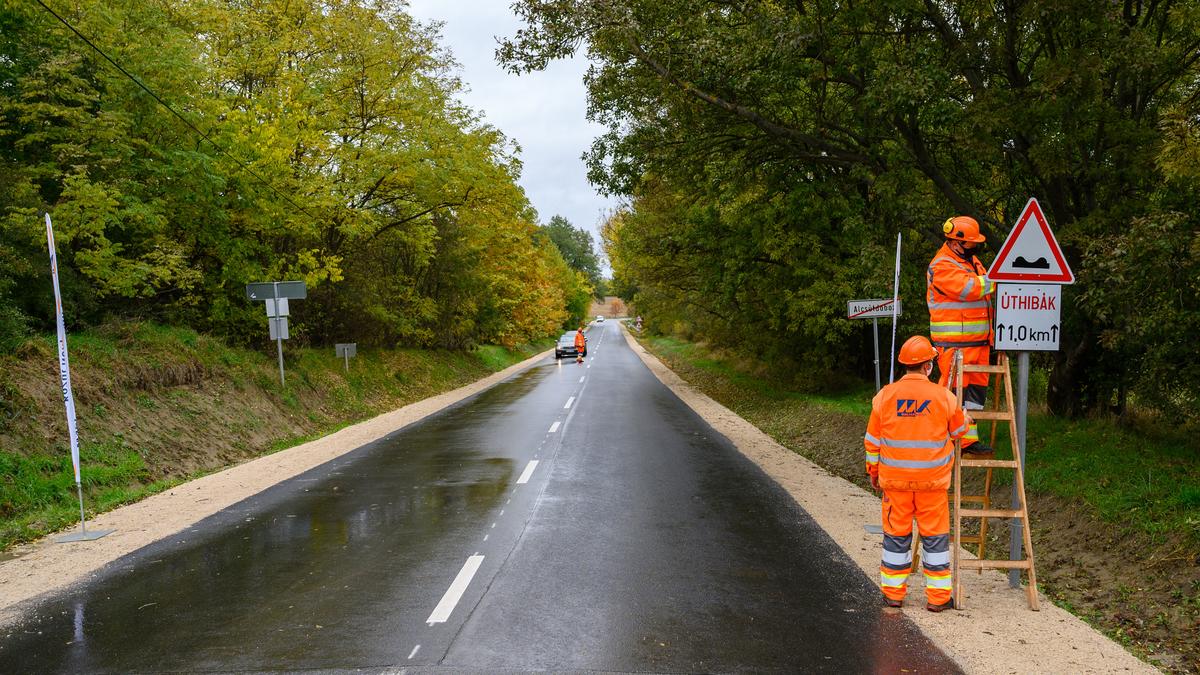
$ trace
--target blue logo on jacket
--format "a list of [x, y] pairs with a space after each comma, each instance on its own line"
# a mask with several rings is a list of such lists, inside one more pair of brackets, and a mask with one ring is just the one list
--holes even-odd
[[932, 400], [926, 400], [917, 405], [916, 399], [898, 399], [896, 403], [896, 412], [898, 417], [914, 417], [923, 414], [929, 414], [927, 409]]

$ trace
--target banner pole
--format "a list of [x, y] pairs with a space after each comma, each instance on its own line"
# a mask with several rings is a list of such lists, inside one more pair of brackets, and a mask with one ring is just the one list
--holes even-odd
[[86, 517], [82, 493], [79, 448], [74, 400], [70, 377], [69, 358], [64, 316], [57, 270], [57, 259], [51, 219], [47, 212], [45, 218], [47, 239], [56, 309], [56, 322], [60, 371], [60, 383], [64, 401], [73, 469], [81, 516], [81, 532], [61, 536], [55, 541], [64, 542], [95, 540], [110, 533], [114, 530], [93, 530], [90, 534], [86, 529]]
[[892, 309], [892, 342], [890, 358], [889, 375], [889, 383], [894, 382], [896, 339], [896, 335], [898, 315], [898, 288], [900, 276], [901, 241], [902, 237], [902, 233], [898, 233], [897, 237], [894, 280], [894, 287]]

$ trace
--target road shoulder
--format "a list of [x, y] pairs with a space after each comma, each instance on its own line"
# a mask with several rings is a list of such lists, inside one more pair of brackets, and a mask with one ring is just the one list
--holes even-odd
[[56, 544], [52, 536], [14, 549], [12, 558], [0, 562], [0, 627], [17, 619], [28, 601], [85, 580], [110, 562], [154, 542], [177, 533], [212, 514], [290, 478], [354, 450], [491, 387], [553, 354], [548, 350], [473, 383], [397, 409], [310, 442], [276, 453], [263, 456], [181, 485], [141, 501], [99, 515], [87, 522], [90, 529], [115, 529], [113, 533], [97, 541]]
[[[924, 611], [924, 603], [911, 600], [901, 611], [968, 673], [1022, 672], [1027, 673], [1093, 672], [1098, 673], [1158, 672], [1074, 616], [1043, 599], [1041, 612], [1029, 611], [1023, 591], [1009, 589], [1006, 575], [991, 571], [964, 577], [963, 584], [968, 593], [966, 610], [936, 614]], [[867, 533], [863, 525], [879, 523], [879, 497], [831, 474], [779, 444], [762, 431], [685, 382], [641, 346], [622, 325], [628, 345], [659, 380], [782, 486], [871, 579], [877, 579], [881, 538]], [[910, 580], [910, 598], [923, 599], [919, 573]]]

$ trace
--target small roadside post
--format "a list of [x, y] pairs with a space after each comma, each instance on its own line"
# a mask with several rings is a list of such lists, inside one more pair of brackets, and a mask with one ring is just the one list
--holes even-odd
[[345, 367], [345, 372], [348, 372], [348, 367], [349, 359], [356, 356], [356, 343], [335, 343], [335, 354], [344, 359]]
[[874, 344], [875, 386], [877, 392], [881, 387], [878, 323], [879, 318], [892, 318], [900, 316], [902, 308], [900, 300], [889, 298], [887, 299], [875, 299], [853, 300], [848, 302], [847, 318], [852, 320], [857, 319], [871, 319], [873, 324]]
[[270, 339], [276, 340], [280, 374], [281, 386], [285, 386], [284, 365], [282, 347], [282, 341], [289, 338], [288, 325], [289, 310], [288, 299], [306, 299], [306, 287], [304, 281], [278, 281], [246, 284], [246, 297], [252, 301], [264, 301], [269, 324]]
[[[1020, 468], [1025, 471], [1030, 351], [1058, 351], [1061, 334], [1061, 286], [1074, 283], [1075, 278], [1036, 199], [1031, 197], [988, 271], [988, 279], [997, 282], [994, 349], [1017, 352], [1017, 388], [1015, 406]], [[1022, 535], [1020, 519], [1013, 518], [1010, 530], [1010, 560], [1021, 560]], [[1010, 587], [1017, 588], [1020, 584], [1020, 569], [1012, 569], [1009, 573]], [[1014, 482], [1011, 504], [1019, 502], [1018, 487]]]

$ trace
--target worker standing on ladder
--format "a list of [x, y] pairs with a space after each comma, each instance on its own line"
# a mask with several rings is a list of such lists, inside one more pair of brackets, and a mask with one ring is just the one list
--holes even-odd
[[965, 435], [970, 422], [949, 390], [929, 379], [938, 352], [924, 336], [912, 336], [901, 348], [898, 361], [906, 366], [907, 373], [899, 380], [882, 388], [875, 396], [864, 442], [866, 453], [866, 469], [873, 488], [883, 491], [882, 501], [883, 549], [881, 568], [881, 589], [889, 606], [900, 607], [906, 594], [908, 577], [911, 572], [913, 521], [915, 516], [920, 533], [928, 610], [938, 612], [953, 606], [952, 591], [949, 513], [947, 494], [954, 458], [954, 440]]
[[[952, 388], [950, 377], [955, 351], [962, 351], [962, 364], [988, 365], [993, 338], [991, 299], [996, 291], [996, 284], [986, 277], [986, 269], [974, 254], [985, 241], [976, 219], [966, 216], [955, 216], [944, 222], [943, 231], [946, 241], [929, 264], [927, 272], [927, 296], [932, 344], [938, 348], [939, 384]], [[964, 407], [968, 410], [982, 410], [986, 401], [988, 373], [964, 373]], [[978, 428], [973, 422], [963, 442], [963, 453], [990, 454], [993, 449], [979, 441]]]

